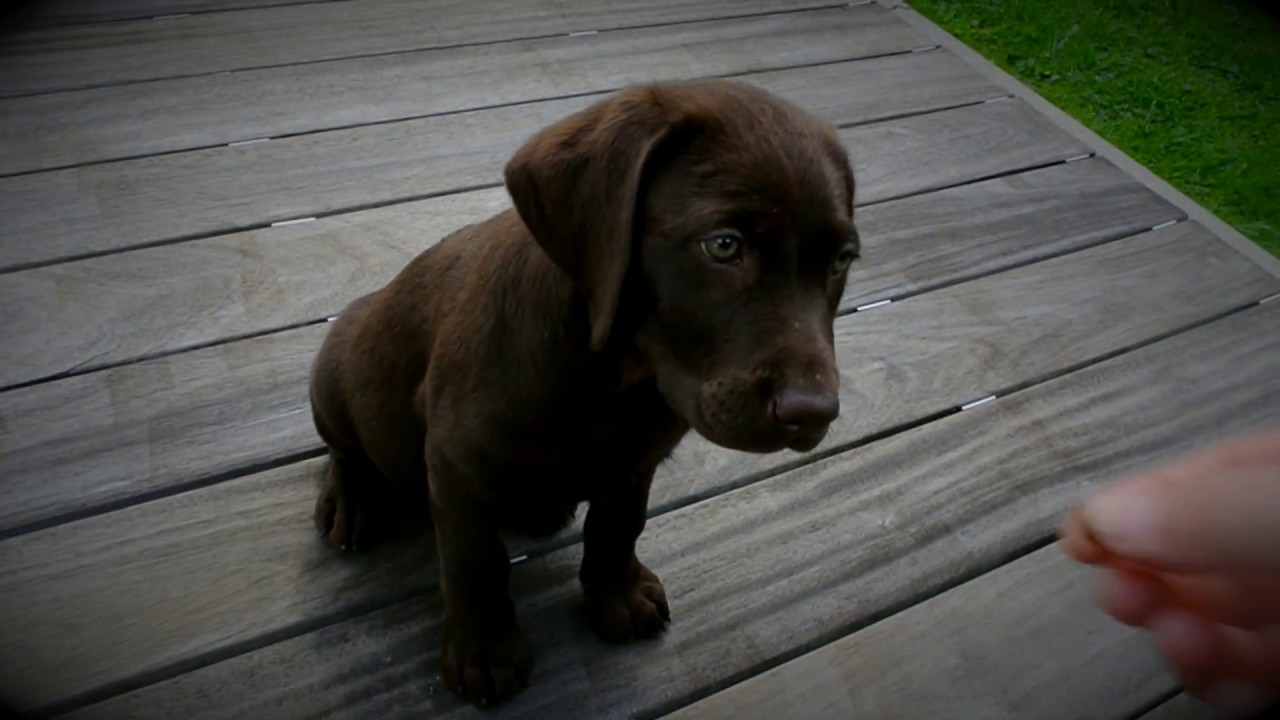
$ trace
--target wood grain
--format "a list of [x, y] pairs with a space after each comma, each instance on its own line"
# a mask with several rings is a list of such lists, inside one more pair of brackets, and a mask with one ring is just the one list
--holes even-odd
[[858, 183], [857, 202], [867, 204], [930, 191], [1031, 168], [1080, 156], [1087, 148], [1057, 131], [1017, 101], [1002, 101], [872, 124], [847, 130], [841, 134], [852, 154]]
[[[1194, 223], [1181, 224], [996, 274], [842, 318], [836, 325], [837, 353], [841, 376], [841, 412], [827, 439], [814, 452], [820, 454], [872, 434], [950, 410], [1112, 352], [1265, 297], [1280, 289], [1280, 281], [1252, 264]], [[761, 475], [782, 462], [799, 460], [794, 453], [766, 456], [718, 451], [696, 435], [683, 443], [672, 457], [672, 479], [654, 484], [650, 504], [660, 507], [717, 492], [732, 478]]]
[[1181, 693], [1143, 715], [1137, 720], [1219, 720], [1221, 715], [1205, 704], [1184, 693]]
[[[0, 532], [216, 474], [317, 449], [306, 404], [306, 372], [326, 329], [318, 327], [245, 340], [12, 391], [0, 396], [0, 421], [4, 428], [0, 475], [10, 502], [0, 509]], [[133, 347], [161, 350], [331, 315], [351, 297], [380, 285], [417, 251], [417, 238], [438, 238], [445, 230], [480, 218], [506, 199], [502, 191], [491, 189], [224, 239], [214, 239], [0, 276], [0, 307], [26, 308], [39, 317], [34, 334], [18, 323], [9, 327], [16, 347], [37, 348], [31, 360], [80, 357], [88, 364], [117, 358]], [[1003, 178], [930, 195], [964, 221], [936, 225], [915, 198], [868, 207], [860, 214], [869, 260], [856, 270], [848, 293], [856, 297], [949, 282], [973, 269], [988, 269], [1103, 237], [1109, 226], [1127, 228], [1132, 220], [1176, 217], [1176, 212], [1159, 202], [1140, 203], [1141, 191], [1100, 160], [1038, 170], [1044, 177], [1024, 182]], [[1016, 196], [1040, 208], [1013, 231], [982, 211], [1017, 212]], [[894, 260], [935, 243], [939, 236], [947, 238], [950, 262]], [[1081, 184], [1096, 188], [1100, 196], [1084, 216], [1065, 197]], [[93, 338], [88, 347], [67, 341]]]
[[43, 27], [164, 17], [179, 13], [210, 12], [325, 2], [346, 2], [350, 0], [112, 0], [109, 4], [98, 0], [44, 0], [40, 2], [25, 3], [12, 11], [12, 19], [21, 23], [23, 27]]
[[[280, 617], [316, 618], [369, 594], [367, 588], [407, 587], [394, 576], [414, 566], [413, 578], [421, 582], [435, 552], [429, 540], [390, 545], [358, 562], [331, 552], [318, 541], [308, 518], [325, 462], [312, 460], [31, 535], [0, 542], [0, 566], [7, 568], [0, 581], [0, 624], [5, 626], [3, 642], [5, 695], [24, 698], [20, 704], [52, 700], [48, 692], [95, 686], [148, 666], [247, 640], [263, 632], [280, 629]], [[65, 643], [79, 637], [86, 642], [70, 652]], [[394, 556], [396, 562], [380, 565], [378, 557]], [[19, 630], [17, 622], [28, 623], [30, 633]]]
[[0, 486], [10, 500], [0, 506], [0, 533], [14, 532], [33, 523], [47, 524], [58, 518], [154, 492], [167, 490], [297, 455], [322, 450], [311, 420], [308, 393], [308, 369], [328, 327], [320, 325], [274, 334], [246, 342], [208, 348], [6, 393], [0, 403]]
[[1093, 574], [1068, 559], [1058, 547], [1050, 545], [860, 631], [847, 636], [664, 717], [670, 720], [771, 719], [789, 717], [823, 720], [871, 717], [920, 720], [949, 717], [957, 718], [1063, 720], [1127, 720], [1177, 684], [1143, 632], [1117, 623], [1097, 609]]
[[7, 368], [0, 370], [0, 384], [8, 385], [77, 368], [83, 370], [330, 317], [352, 300], [389, 282], [409, 260], [458, 228], [511, 206], [506, 191], [496, 188], [322, 219], [316, 222], [258, 230], [0, 275], [0, 313], [11, 319], [11, 345], [1, 352]]
[[[10, 345], [0, 366], [0, 387], [55, 376], [74, 368], [85, 371], [157, 353], [327, 317], [350, 300], [387, 282], [411, 256], [453, 230], [509, 206], [504, 190], [494, 189], [346, 214], [309, 223], [263, 229], [0, 274], [0, 311], [10, 318]], [[937, 207], [950, 212], [969, 212], [959, 225], [947, 216], [918, 209], [921, 199], [901, 211], [870, 208], [859, 215], [871, 254], [853, 276], [856, 288], [866, 276], [868, 290], [854, 292], [850, 301], [910, 281], [906, 274], [938, 278], [925, 264], [954, 274], [976, 258], [957, 242], [957, 250], [937, 252], [937, 239], [976, 237], [945, 228], [983, 224], [989, 243], [1014, 260], [1096, 239], [1099, 231], [1124, 233], [1145, 226], [1153, 216], [1172, 220], [1179, 215], [1135, 184], [1101, 170], [1095, 175], [1093, 163], [1079, 170], [1080, 179], [1048, 192], [1083, 191], [1079, 202], [1098, 206], [1073, 212], [1074, 199], [1035, 190], [1040, 174], [1028, 180], [1007, 179], [1005, 185], [985, 185], [973, 192], [998, 194], [1011, 206], [983, 209], [961, 188], [939, 196]], [[898, 154], [870, 151], [855, 162], [867, 176], [862, 195], [874, 199], [964, 180], [966, 167], [974, 174], [1030, 162], [1023, 153], [994, 153], [978, 165], [962, 145], [931, 142], [922, 122], [939, 119], [927, 114], [916, 122], [889, 120], [892, 129], [915, 133], [918, 144], [897, 144]], [[1044, 226], [1018, 225], [1059, 205], [1058, 217], [1071, 229], [1058, 246], [1039, 244], [1035, 236], [1012, 237]], [[872, 124], [842, 133], [853, 152], [872, 147], [887, 128]], [[876, 239], [889, 216], [893, 227], [913, 226], [915, 246], [903, 242], [901, 232]], [[1072, 150], [1049, 143], [1048, 148], [1027, 150], [1048, 157]], [[972, 274], [1005, 260], [995, 255], [968, 270]], [[969, 109], [978, 122], [990, 120], [978, 107]], [[913, 172], [895, 176], [890, 171], [910, 164]], [[487, 162], [496, 174], [502, 161], [495, 155]], [[879, 252], [879, 243], [895, 243], [892, 251]], [[1101, 190], [1120, 191], [1118, 197], [1105, 197]], [[1037, 147], [1031, 130], [1026, 148]], [[977, 203], [996, 200], [990, 194]], [[1001, 223], [1006, 214], [1017, 219]], [[1033, 203], [1033, 211], [1019, 209]]]
[[[423, 116], [618, 88], [633, 82], [740, 73], [835, 61], [910, 50], [926, 43], [882, 6], [869, 5], [610, 32], [574, 37], [560, 36], [474, 48], [460, 47], [201, 76], [0, 100], [0, 175]], [[857, 68], [883, 94], [891, 85], [940, 106], [997, 96], [1002, 93], [948, 54], [918, 53], [900, 58], [883, 58]]]
[[863, 240], [863, 261], [852, 266], [842, 307], [846, 309], [921, 291], [941, 283], [978, 276], [997, 269], [1031, 261], [1142, 231], [1170, 221], [1185, 219], [1185, 214], [1118, 170], [1110, 162], [1091, 158], [859, 209], [856, 220]]
[[[601, 98], [583, 96], [299, 136], [260, 143], [207, 149], [0, 179], [0, 212], [9, 220], [0, 230], [0, 270], [167, 240], [264, 226], [274, 222], [359, 209], [501, 182], [501, 168], [530, 134]], [[1017, 169], [1083, 152], [1082, 145], [1053, 130], [1018, 102], [996, 104], [891, 120], [847, 131], [869, 175], [862, 182], [881, 188], [879, 198]], [[836, 123], [849, 124], [916, 111], [929, 99], [909, 94], [870, 106], [858, 97], [864, 81], [854, 62], [747, 75], [743, 79], [781, 94]], [[902, 157], [914, 158], [912, 173], [903, 172]], [[44, 210], [52, 206], [64, 209], [54, 215]]]
[[[238, 517], [248, 512], [271, 528], [292, 528], [299, 541], [316, 542], [306, 523], [315, 486], [312, 465], [269, 472], [271, 485], [292, 494], [293, 500], [261, 499], [263, 506], [278, 509], [271, 517], [242, 508], [244, 493], [220, 485], [0, 541], [0, 566], [13, 568], [0, 583], [0, 662], [15, 669], [11, 686], [22, 690], [25, 708], [187, 660], [193, 652], [215, 652], [245, 638], [214, 609], [191, 612], [186, 595], [236, 598], [226, 612], [252, 619], [254, 631], [266, 633], [315, 622], [318, 600], [282, 604], [277, 587], [231, 570], [247, 564], [273, 565], [262, 546], [275, 541], [249, 533]], [[880, 311], [851, 315], [839, 329], [845, 415], [835, 426], [825, 449], [966, 401], [983, 392], [1062, 369], [1229, 308], [1280, 284], [1269, 276], [1250, 278], [1250, 265], [1207, 235], [1170, 227], [1171, 232], [1136, 238], [908, 300]], [[676, 543], [688, 555], [674, 602], [686, 604], [698, 585], [688, 573], [743, 563], [782, 572], [797, 547], [753, 548], [753, 560], [735, 555], [781, 522], [797, 543], [825, 543], [800, 530], [824, 527], [851, 540], [867, 517], [838, 517], [836, 489], [847, 483], [828, 478], [828, 495], [792, 497], [772, 483], [771, 498], [752, 515], [734, 516], [740, 500], [728, 501], [723, 515], [708, 521], [722, 533], [736, 527], [745, 544], [726, 548], [736, 554], [703, 563], [698, 544]], [[777, 468], [795, 457], [746, 455], [688, 443], [655, 484], [653, 505], [672, 505], [724, 491], [747, 473]], [[393, 581], [297, 590], [328, 599], [322, 611], [339, 614], [412, 592], [431, 581], [419, 558], [403, 562], [393, 555], [377, 562]], [[934, 489], [921, 511], [936, 515], [934, 522], [968, 522], [967, 510]], [[885, 541], [904, 542], [915, 535], [917, 519], [885, 520], [894, 530]], [[819, 574], [795, 578], [798, 597], [808, 597]], [[1199, 295], [1200, 284], [1221, 289], [1198, 302], [1172, 301]], [[868, 469], [862, 478], [882, 480], [893, 465]], [[934, 441], [959, 443], [965, 435], [952, 430]], [[1037, 498], [1031, 487], [1018, 487], [1019, 501]], [[221, 542], [227, 522], [240, 541]], [[975, 537], [972, 547], [982, 548], [1000, 538]], [[307, 557], [293, 553], [278, 562], [303, 563]], [[184, 576], [181, 586], [155, 579]], [[92, 627], [72, 620], [81, 616], [95, 618]], [[754, 584], [748, 572], [734, 582]], [[58, 604], [44, 601], [54, 595], [68, 599]], [[1177, 283], [1146, 281], [1179, 276]], [[723, 622], [737, 615], [730, 603]], [[878, 483], [866, 492], [878, 495], [884, 490]], [[185, 635], [167, 634], [180, 623]], [[758, 497], [750, 490], [732, 497]], [[667, 536], [657, 528], [648, 537]], [[148, 621], [135, 620], [143, 609]]]
[[[677, 707], [694, 694], [726, 685], [771, 658], [818, 644], [840, 628], [852, 628], [1000, 564], [1003, 557], [1051, 535], [1064, 509], [1100, 483], [1229, 436], [1273, 425], [1280, 416], [1280, 304], [1263, 305], [1007, 397], [651, 520], [641, 542], [640, 555], [665, 581], [675, 617], [671, 629], [658, 641], [620, 649], [597, 642], [577, 616], [576, 546], [516, 566], [512, 579], [522, 618], [537, 657], [532, 686], [501, 717], [632, 718]], [[436, 674], [439, 607], [434, 593], [248, 653], [75, 712], [73, 718], [268, 717], [484, 717], [454, 700]]]
[[[314, 224], [275, 228], [224, 239], [213, 239], [0, 277], [0, 305], [14, 324], [0, 386], [54, 375], [73, 367], [94, 367], [144, 355], [323, 316], [374, 285], [361, 284], [365, 278], [376, 284], [396, 271], [391, 267], [408, 260], [407, 245], [421, 248], [460, 225], [480, 219], [499, 206], [490, 200], [503, 193], [493, 191], [457, 200], [439, 199], [324, 219]], [[926, 108], [930, 97], [909, 98], [892, 83], [861, 82], [880, 75], [855, 75], [856, 92], [845, 117], [861, 118], [878, 111], [910, 111]], [[350, 247], [351, 259], [370, 257], [388, 260], [370, 277], [345, 265], [341, 272], [326, 265], [338, 259], [330, 255], [319, 266], [308, 265], [316, 236], [326, 245], [338, 241]], [[320, 314], [307, 315], [307, 291], [328, 291], [337, 287], [346, 291]], [[501, 160], [495, 156], [489, 160], [495, 175]], [[47, 219], [51, 230], [60, 232], [57, 220]], [[820, 71], [814, 78], [822, 83], [831, 77]], [[328, 269], [334, 273], [317, 282], [311, 282]], [[382, 252], [389, 243], [396, 246], [394, 254]], [[66, 250], [73, 251], [79, 243], [68, 241]], [[329, 280], [335, 276], [344, 278], [340, 285]], [[819, 90], [813, 98], [826, 99]], [[273, 279], [286, 281], [277, 288]], [[45, 252], [49, 247], [27, 249]]]
[[482, 4], [461, 0], [436, 0], [426, 9], [419, 0], [364, 0], [253, 9], [162, 19], [8, 32], [0, 46], [0, 97], [335, 59], [362, 55], [385, 54], [435, 47], [479, 44], [584, 31], [693, 21], [835, 5], [813, 0], [706, 0], [695, 3], [672, 0], [637, 1], [583, 0], [531, 3], [520, 0], [491, 0]]

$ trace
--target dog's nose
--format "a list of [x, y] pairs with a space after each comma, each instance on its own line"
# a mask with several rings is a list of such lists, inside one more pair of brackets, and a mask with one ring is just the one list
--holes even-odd
[[773, 419], [790, 434], [803, 434], [826, 426], [836, 419], [839, 413], [839, 399], [837, 394], [815, 394], [789, 390], [785, 390], [775, 398], [773, 405]]

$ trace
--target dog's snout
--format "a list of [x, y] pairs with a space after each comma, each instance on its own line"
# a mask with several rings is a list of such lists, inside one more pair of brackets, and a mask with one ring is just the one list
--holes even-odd
[[803, 434], [826, 426], [837, 418], [840, 407], [838, 394], [815, 393], [792, 390], [785, 390], [774, 399], [772, 411], [774, 420], [789, 434]]

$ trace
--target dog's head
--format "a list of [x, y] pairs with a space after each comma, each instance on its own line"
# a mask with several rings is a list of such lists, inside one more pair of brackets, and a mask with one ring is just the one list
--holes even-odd
[[833, 128], [791, 104], [753, 87], [723, 80], [632, 87], [542, 131], [517, 152], [506, 168], [506, 183], [519, 215], [550, 258], [576, 282], [587, 302], [592, 349], [599, 350], [621, 331], [647, 356], [665, 399], [699, 434], [720, 445], [745, 451], [810, 450], [819, 443], [839, 411], [838, 376], [833, 347], [833, 322], [849, 264], [858, 257], [859, 244], [853, 221], [854, 181], [849, 159]]

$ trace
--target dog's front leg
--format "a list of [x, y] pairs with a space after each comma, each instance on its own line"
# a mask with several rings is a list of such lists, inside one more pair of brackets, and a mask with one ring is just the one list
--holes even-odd
[[662, 631], [670, 617], [665, 591], [656, 575], [640, 562], [635, 553], [636, 541], [645, 527], [648, 497], [654, 470], [648, 469], [604, 490], [591, 500], [584, 527], [584, 554], [580, 571], [589, 622], [598, 635], [609, 642], [623, 642], [654, 637]]
[[526, 640], [518, 624], [508, 587], [510, 564], [504, 544], [473, 489], [475, 485], [439, 453], [428, 450], [427, 457], [432, 518], [435, 526], [444, 609], [442, 672], [447, 688], [474, 703], [484, 705], [497, 704], [513, 698], [526, 685], [532, 666], [532, 657]]

